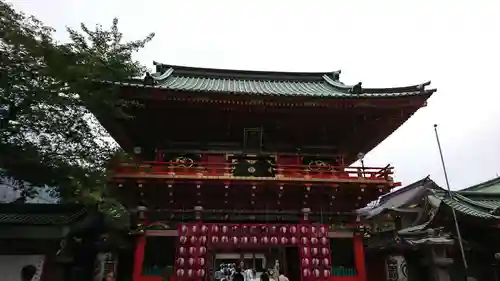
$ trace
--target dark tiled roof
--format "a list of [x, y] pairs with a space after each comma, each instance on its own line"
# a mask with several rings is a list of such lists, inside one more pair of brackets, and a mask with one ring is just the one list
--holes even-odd
[[86, 206], [77, 204], [20, 204], [11, 203], [7, 204], [0, 204], [0, 225], [4, 224], [11, 225], [66, 225], [82, 218], [88, 214], [88, 209]]
[[399, 207], [416, 198], [427, 195], [430, 201], [436, 202], [442, 206], [447, 206], [464, 215], [471, 216], [478, 218], [492, 220], [500, 220], [500, 178], [493, 179], [485, 182], [465, 189], [460, 191], [456, 191], [452, 192], [452, 198], [449, 197], [448, 192], [437, 185], [428, 177], [411, 184], [394, 192], [388, 194], [381, 197], [378, 203], [374, 208], [368, 209], [364, 209], [361, 213], [368, 217], [371, 217], [380, 213], [386, 209]]
[[386, 88], [363, 88], [363, 94], [351, 94], [352, 85], [345, 85], [338, 80], [339, 72], [320, 73], [276, 72], [228, 70], [177, 66], [155, 63], [157, 72], [151, 76], [155, 79], [155, 85], [146, 85], [141, 81], [122, 83], [118, 83], [125, 86], [166, 89], [176, 91], [207, 92], [243, 94], [313, 96], [347, 98], [390, 97], [429, 95], [436, 91], [424, 89], [430, 82], [408, 87]]
[[429, 190], [439, 188], [429, 177], [423, 179], [397, 190], [388, 194], [382, 196], [377, 203], [373, 208], [364, 208], [358, 211], [358, 213], [368, 219], [369, 218], [376, 216], [388, 210], [393, 210], [397, 211], [404, 206], [418, 202], [425, 196], [427, 195]]

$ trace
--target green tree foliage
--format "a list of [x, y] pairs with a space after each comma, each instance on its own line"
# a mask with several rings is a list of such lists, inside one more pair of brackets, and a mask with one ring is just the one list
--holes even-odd
[[104, 186], [106, 176], [104, 167], [111, 157], [119, 150], [112, 140], [90, 112], [111, 112], [120, 116], [124, 107], [129, 105], [118, 97], [118, 89], [112, 86], [104, 86], [98, 81], [121, 81], [141, 75], [145, 70], [138, 62], [133, 60], [132, 55], [141, 49], [153, 38], [154, 34], [149, 35], [144, 39], [125, 43], [118, 28], [118, 20], [114, 19], [110, 28], [105, 28], [99, 25], [92, 29], [82, 24], [79, 30], [68, 28], [70, 41], [63, 44], [52, 39], [54, 30], [35, 18], [17, 11], [11, 6], [0, 0], [0, 84], [0, 179], [12, 181], [20, 188], [25, 196], [32, 196], [36, 187], [56, 187], [57, 194], [63, 199], [80, 198], [85, 195], [93, 194]]

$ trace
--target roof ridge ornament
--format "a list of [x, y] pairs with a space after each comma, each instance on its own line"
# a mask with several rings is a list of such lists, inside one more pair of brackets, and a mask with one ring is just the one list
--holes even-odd
[[149, 72], [146, 72], [146, 74], [143, 80], [144, 84], [144, 85], [148, 85], [151, 86], [155, 84], [155, 81], [153, 77]]
[[339, 81], [340, 79], [341, 70], [336, 70], [338, 71], [333, 71], [332, 74], [332, 78], [334, 81], [341, 82]]
[[157, 84], [158, 81], [161, 81], [166, 79], [174, 72], [173, 68], [170, 68], [168, 69], [162, 73], [158, 72], [156, 73], [152, 73], [146, 72], [146, 75], [144, 79], [144, 85], [153, 85]]
[[352, 87], [349, 91], [350, 93], [360, 95], [358, 94], [363, 94], [362, 82], [358, 82], [356, 85], [352, 86]]
[[422, 92], [425, 91], [425, 87], [429, 84], [427, 83], [423, 83], [421, 84], [416, 86], [416, 88]]

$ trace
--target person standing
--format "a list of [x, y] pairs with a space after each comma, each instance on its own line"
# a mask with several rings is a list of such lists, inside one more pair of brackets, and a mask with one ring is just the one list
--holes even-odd
[[224, 273], [224, 268], [222, 263], [217, 271], [215, 271], [214, 276], [215, 281], [220, 281], [224, 278], [225, 274]]
[[245, 281], [245, 279], [242, 273], [241, 272], [241, 268], [237, 267], [235, 272], [233, 276], [231, 281]]
[[270, 281], [269, 275], [266, 270], [260, 275], [260, 281]]
[[283, 271], [281, 270], [279, 270], [279, 272], [278, 281], [289, 281], [289, 279], [285, 276]]

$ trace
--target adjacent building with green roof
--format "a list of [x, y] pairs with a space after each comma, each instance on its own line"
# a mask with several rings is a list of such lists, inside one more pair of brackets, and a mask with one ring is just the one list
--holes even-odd
[[468, 266], [468, 274], [479, 280], [494, 280], [489, 278], [499, 273], [495, 257], [500, 250], [500, 177], [472, 186], [462, 190], [449, 192], [439, 186], [428, 177], [381, 197], [378, 204], [370, 208], [365, 208], [359, 211], [360, 215], [365, 219], [367, 224], [371, 226], [372, 238], [367, 244], [368, 252], [372, 252], [374, 257], [380, 258], [380, 254], [384, 253], [387, 257], [402, 256], [408, 264], [409, 278], [426, 278], [430, 275], [441, 276], [443, 268], [452, 280], [463, 277], [464, 273], [462, 258], [458, 247], [456, 231], [452, 211], [455, 211], [465, 250], [465, 255]]

